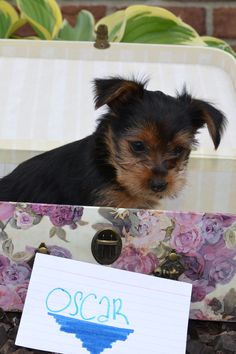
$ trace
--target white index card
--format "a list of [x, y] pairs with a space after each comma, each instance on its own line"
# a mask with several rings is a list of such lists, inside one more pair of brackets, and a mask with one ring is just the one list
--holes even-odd
[[166, 354], [172, 353], [179, 354], [185, 353], [191, 290], [190, 284], [116, 269], [48, 255], [37, 254], [35, 260], [21, 321], [16, 340], [16, 345], [42, 350], [65, 354], [101, 354], [126, 354], [130, 353], [141, 354], [145, 353]]

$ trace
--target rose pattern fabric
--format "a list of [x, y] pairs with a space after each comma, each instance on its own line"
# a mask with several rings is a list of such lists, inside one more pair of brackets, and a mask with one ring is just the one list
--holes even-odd
[[29, 282], [31, 271], [30, 267], [26, 263], [14, 264], [16, 263], [11, 263], [9, 259], [1, 254], [0, 259], [0, 307], [6, 310], [22, 310], [27, 290]]
[[9, 310], [7, 311], [16, 310], [22, 310], [23, 308], [23, 303], [20, 297], [14, 290], [15, 289], [4, 285], [0, 285], [0, 307], [4, 310]]
[[[125, 238], [124, 247], [120, 258], [115, 262], [114, 266], [122, 269], [146, 273], [151, 263], [149, 258], [142, 257], [141, 255], [148, 255], [152, 254], [152, 260], [156, 255], [156, 265], [162, 261], [173, 248], [177, 253], [181, 255], [181, 262], [185, 269], [184, 273], [180, 280], [192, 283], [192, 304], [199, 303], [204, 303], [206, 308], [210, 307], [207, 317], [201, 311], [192, 310], [191, 314], [192, 318], [195, 318], [194, 312], [198, 314], [198, 319], [211, 319], [220, 320], [225, 319], [223, 311], [220, 315], [213, 307], [210, 296], [218, 287], [228, 284], [234, 279], [234, 288], [236, 281], [236, 216], [232, 215], [186, 213], [170, 212], [160, 213], [145, 210], [136, 212], [139, 221], [136, 226], [136, 232], [132, 229], [126, 229], [126, 233], [130, 234], [134, 237]], [[227, 318], [236, 321], [236, 313], [227, 314]], [[165, 225], [159, 226], [164, 214], [169, 220], [169, 222], [165, 220]]]
[[171, 247], [177, 251], [177, 252], [186, 254], [190, 253], [194, 251], [198, 251], [204, 243], [204, 239], [199, 229], [200, 228], [194, 227], [193, 229], [180, 233], [176, 233], [176, 231], [171, 240]]
[[206, 241], [210, 244], [214, 244], [218, 242], [221, 238], [223, 234], [224, 230], [225, 227], [230, 226], [235, 219], [234, 217], [221, 215], [219, 214], [207, 214], [202, 217], [201, 227], [202, 233]]
[[28, 213], [24, 211], [16, 211], [15, 215], [16, 225], [19, 228], [23, 229], [27, 229], [31, 227], [33, 225], [34, 217]]
[[12, 264], [3, 268], [1, 271], [1, 277], [3, 284], [8, 285], [17, 285], [22, 283], [27, 280], [29, 280], [31, 271], [30, 267], [25, 263], [20, 263], [22, 264]]
[[126, 246], [123, 250], [121, 255], [118, 259], [113, 265], [116, 269], [117, 268], [134, 272], [137, 272], [145, 274], [150, 274], [154, 271], [158, 264], [158, 262], [157, 258], [154, 253], [151, 252], [145, 253], [145, 250], [135, 248], [135, 247], [130, 246]]
[[193, 281], [203, 277], [206, 262], [205, 261], [204, 256], [197, 252], [190, 252], [186, 255], [183, 255], [182, 258], [182, 265], [183, 263], [185, 270], [186, 268], [185, 275]]
[[[46, 235], [42, 235], [42, 241], [46, 241], [48, 249], [51, 255], [67, 258], [72, 258], [77, 250], [69, 245], [76, 232], [76, 248], [80, 245], [79, 239], [81, 227], [86, 224], [92, 229], [98, 230], [104, 227], [110, 227], [118, 232], [122, 238], [123, 246], [121, 255], [112, 266], [120, 269], [152, 275], [156, 268], [162, 264], [173, 249], [180, 255], [180, 260], [185, 270], [178, 280], [192, 283], [192, 301], [190, 317], [198, 319], [223, 320], [236, 321], [236, 302], [235, 298], [236, 278], [236, 215], [225, 214], [166, 212], [154, 210], [134, 210], [103, 208], [94, 208], [94, 218], [90, 216], [89, 223], [83, 222], [84, 208], [77, 206], [64, 206], [40, 204], [0, 203], [0, 243], [2, 247], [0, 254], [0, 308], [11, 310], [21, 310], [23, 306], [29, 281], [31, 269], [25, 260], [34, 255], [36, 248], [31, 244], [26, 244], [21, 240], [23, 249], [16, 253], [11, 237], [11, 229], [19, 233], [19, 238], [24, 237], [24, 230], [29, 234], [32, 229], [32, 239], [34, 228], [45, 220], [51, 226]], [[56, 237], [59, 245], [51, 241]]]
[[76, 226], [76, 222], [80, 221], [81, 218], [83, 214], [83, 207], [65, 206], [52, 205], [36, 204], [32, 204], [31, 206], [31, 210], [35, 212], [36, 214], [44, 216], [49, 216], [50, 220], [54, 226], [61, 227], [67, 225], [71, 226], [72, 229]]
[[0, 203], [0, 220], [4, 221], [11, 218], [13, 216], [15, 208], [15, 206], [9, 203]]
[[217, 258], [213, 261], [212, 262], [209, 273], [209, 277], [210, 283], [219, 284], [226, 284], [232, 279], [235, 274], [236, 270], [236, 261], [231, 259], [228, 259], [224, 257], [221, 257]]
[[[24, 303], [29, 283], [30, 273], [31, 275], [31, 269], [28, 264], [24, 262], [18, 263], [11, 263], [7, 257], [0, 255], [0, 307], [6, 310], [22, 310]], [[47, 246], [51, 255], [66, 258], [72, 258], [72, 255], [70, 251], [64, 248], [55, 245]], [[35, 249], [29, 247], [30, 251], [34, 254]]]
[[77, 207], [62, 207], [54, 206], [56, 207], [52, 208], [49, 214], [50, 219], [53, 225], [61, 227], [66, 225], [70, 225], [79, 220], [80, 220], [81, 216], [82, 216], [82, 212], [81, 208]]
[[64, 248], [54, 245], [53, 246], [49, 246], [47, 247], [49, 251], [50, 255], [56, 256], [59, 257], [71, 259], [72, 257], [72, 255], [70, 251]]
[[4, 255], [0, 255], [0, 273], [5, 267], [10, 265], [10, 260], [6, 257]]

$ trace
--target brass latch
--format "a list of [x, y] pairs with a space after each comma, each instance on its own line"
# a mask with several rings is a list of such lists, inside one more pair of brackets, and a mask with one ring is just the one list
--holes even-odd
[[155, 276], [174, 280], [178, 280], [179, 276], [184, 273], [185, 269], [181, 262], [179, 261], [181, 257], [179, 254], [177, 254], [175, 250], [172, 250], [168, 255], [165, 261], [156, 268], [153, 274]]
[[91, 248], [92, 253], [97, 262], [104, 265], [108, 265], [111, 264], [120, 256], [122, 248], [122, 242], [121, 238], [119, 234], [113, 230], [109, 229], [105, 229], [105, 230], [98, 231], [92, 239]]
[[46, 243], [41, 243], [37, 249], [35, 250], [34, 254], [27, 262], [28, 265], [32, 268], [33, 266], [36, 254], [36, 253], [49, 254], [50, 254], [50, 253], [46, 245], [44, 244]]

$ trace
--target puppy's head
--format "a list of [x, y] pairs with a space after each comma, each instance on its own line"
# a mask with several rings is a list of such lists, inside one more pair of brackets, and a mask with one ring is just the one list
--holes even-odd
[[118, 77], [95, 80], [95, 104], [97, 109], [106, 104], [109, 108], [108, 112], [100, 119], [99, 129], [103, 128], [104, 139], [109, 152], [107, 156], [108, 163], [112, 165], [116, 172], [116, 180], [121, 187], [128, 191], [130, 195], [142, 197], [151, 204], [156, 203], [161, 197], [174, 197], [183, 187], [185, 183], [185, 171], [191, 149], [197, 144], [195, 137], [199, 129], [206, 125], [216, 150], [218, 146], [227, 120], [222, 113], [207, 102], [193, 98], [185, 90], [175, 98], [158, 91], [149, 91], [145, 89], [146, 82], [142, 82], [135, 80], [126, 80]]

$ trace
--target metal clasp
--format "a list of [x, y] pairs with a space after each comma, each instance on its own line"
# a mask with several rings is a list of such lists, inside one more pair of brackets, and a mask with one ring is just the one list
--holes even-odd
[[167, 257], [167, 259], [160, 265], [155, 270], [153, 274], [155, 276], [174, 280], [178, 280], [179, 276], [184, 273], [185, 269], [181, 262], [178, 260], [182, 257], [178, 254], [177, 254], [175, 250], [172, 250]]
[[97, 29], [96, 34], [96, 39], [94, 45], [95, 48], [100, 49], [106, 49], [106, 48], [110, 47], [110, 45], [108, 41], [108, 27], [104, 24], [100, 24]]
[[104, 265], [108, 265], [111, 264], [120, 256], [122, 248], [122, 242], [121, 238], [119, 234], [113, 230], [109, 229], [105, 229], [105, 230], [98, 231], [92, 239], [91, 248], [92, 253], [97, 262]]
[[37, 249], [36, 249], [34, 254], [27, 262], [28, 265], [32, 268], [33, 268], [34, 261], [35, 259], [36, 253], [49, 254], [50, 254], [50, 253], [45, 243], [41, 243]]

